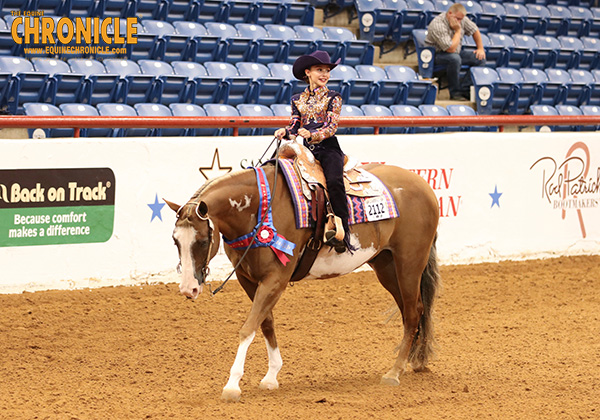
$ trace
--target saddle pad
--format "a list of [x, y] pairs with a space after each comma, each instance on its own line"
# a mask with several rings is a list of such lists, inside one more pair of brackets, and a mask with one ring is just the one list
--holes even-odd
[[[369, 197], [347, 196], [348, 207], [349, 211], [349, 224], [354, 224], [363, 223], [399, 217], [399, 213], [395, 202], [391, 194], [385, 185], [377, 178], [372, 174], [368, 173], [381, 184], [381, 194], [373, 197]], [[301, 182], [294, 168], [293, 160], [289, 159], [279, 159], [279, 164], [286, 180], [291, 194], [294, 206], [296, 225], [297, 228], [308, 228], [313, 226], [313, 222], [310, 214], [311, 208], [311, 204], [305, 197], [302, 191]]]

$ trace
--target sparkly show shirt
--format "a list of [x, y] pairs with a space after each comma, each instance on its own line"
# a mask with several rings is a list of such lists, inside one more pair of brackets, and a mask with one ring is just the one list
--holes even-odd
[[322, 86], [310, 91], [308, 87], [301, 93], [294, 95], [291, 99], [292, 114], [290, 124], [286, 129], [288, 139], [290, 135], [297, 135], [299, 129], [304, 128], [311, 132], [310, 144], [316, 144], [335, 135], [337, 129], [342, 106], [342, 100], [341, 95], [337, 92], [329, 90], [326, 86]]

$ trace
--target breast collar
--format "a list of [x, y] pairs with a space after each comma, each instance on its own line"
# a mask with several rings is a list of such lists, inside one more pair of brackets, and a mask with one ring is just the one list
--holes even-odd
[[254, 167], [256, 174], [260, 199], [260, 203], [258, 211], [258, 223], [251, 232], [232, 240], [229, 240], [223, 236], [223, 239], [226, 244], [235, 249], [248, 247], [252, 248], [261, 247], [270, 247], [284, 266], [290, 261], [286, 254], [292, 256], [296, 245], [285, 238], [277, 232], [273, 224], [271, 205], [271, 195], [269, 186], [264, 169], [260, 167]]

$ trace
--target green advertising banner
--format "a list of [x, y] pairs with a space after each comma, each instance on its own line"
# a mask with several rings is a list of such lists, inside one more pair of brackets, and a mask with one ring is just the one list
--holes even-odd
[[84, 168], [82, 169], [40, 169], [0, 170], [0, 247], [7, 247], [105, 242], [112, 236], [114, 222], [115, 176], [110, 168]]

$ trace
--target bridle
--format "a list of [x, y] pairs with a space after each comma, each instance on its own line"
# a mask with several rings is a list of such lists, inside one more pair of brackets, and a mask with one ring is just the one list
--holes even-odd
[[[199, 196], [191, 200], [183, 206], [177, 212], [177, 218], [179, 218], [181, 209], [188, 205], [195, 204], [195, 212], [200, 220], [207, 221], [208, 225], [208, 230], [209, 242], [207, 255], [203, 266], [202, 266], [200, 276], [194, 268], [194, 276], [200, 286], [207, 284], [209, 288], [211, 296], [215, 295], [223, 289], [225, 285], [230, 279], [239, 267], [252, 246], [260, 229], [256, 229], [255, 232], [240, 258], [231, 272], [223, 282], [213, 291], [210, 283], [206, 283], [206, 279], [209, 274], [209, 264], [211, 257], [211, 253], [214, 241], [213, 235], [214, 225], [208, 214], [202, 216], [199, 211], [200, 202], [194, 201], [199, 198]], [[278, 175], [279, 161], [275, 155], [275, 172], [273, 188], [271, 195], [273, 197], [276, 190]], [[268, 208], [257, 227], [262, 226], [272, 207], [273, 199], [269, 203]], [[281, 139], [274, 138], [259, 161], [260, 164], [267, 151], [276, 139], [277, 141], [276, 153], [279, 148], [281, 143]], [[180, 273], [181, 262], [178, 263], [178, 272]]]
[[[210, 272], [209, 265], [211, 257], [212, 249], [214, 242], [213, 234], [214, 230], [214, 224], [207, 214], [205, 217], [200, 214], [199, 209], [200, 203], [191, 201], [179, 208], [176, 215], [179, 220], [180, 215], [180, 211], [187, 205], [191, 204], [195, 204], [195, 212], [199, 219], [203, 221], [207, 221], [208, 229], [208, 249], [205, 261], [199, 274], [194, 266], [194, 278], [198, 281], [198, 285], [201, 286], [206, 283], [206, 279]], [[181, 275], [181, 260], [177, 267], [177, 272]]]

